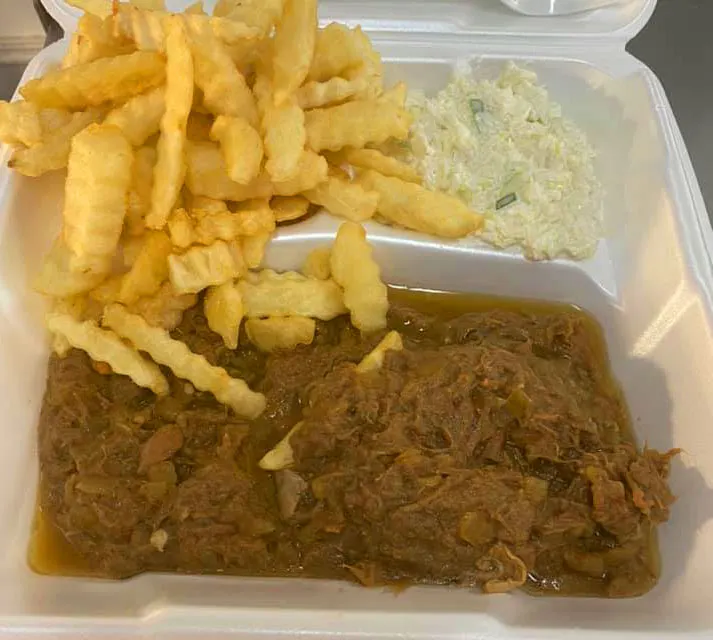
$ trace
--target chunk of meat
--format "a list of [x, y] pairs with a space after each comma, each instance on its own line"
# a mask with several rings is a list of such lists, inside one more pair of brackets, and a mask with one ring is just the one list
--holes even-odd
[[298, 474], [288, 469], [284, 469], [275, 473], [275, 481], [280, 514], [283, 520], [289, 520], [294, 514], [296, 510], [303, 493], [307, 490], [308, 486], [307, 482]]
[[680, 450], [673, 450], [663, 454], [646, 448], [642, 455], [637, 457], [629, 466], [626, 476], [626, 481], [632, 493], [632, 499], [637, 508], [654, 522], [659, 523], [668, 520], [670, 506], [675, 500], [666, 481], [668, 477], [671, 458], [678, 454]]
[[536, 510], [535, 506], [522, 491], [520, 495], [516, 495], [513, 499], [500, 505], [498, 509], [493, 513], [493, 517], [500, 525], [500, 530], [499, 537], [503, 540], [514, 544], [526, 542], [530, 537], [531, 529], [535, 520]]
[[545, 539], [546, 544], [560, 544], [564, 542], [590, 536], [594, 533], [596, 525], [592, 517], [591, 508], [587, 505], [560, 498], [554, 498], [548, 502], [546, 507], [541, 513], [535, 526], [536, 530], [541, 537]]
[[170, 517], [178, 523], [190, 520], [199, 522], [213, 521], [232, 526], [243, 535], [256, 537], [274, 531], [275, 526], [269, 512], [254, 491], [254, 482], [247, 474], [225, 463], [217, 462], [203, 468], [179, 486], [173, 503]]
[[640, 517], [632, 502], [627, 500], [625, 488], [622, 482], [611, 480], [606, 471], [592, 467], [586, 469], [586, 475], [590, 482], [594, 507], [593, 512], [593, 519], [600, 524], [607, 530], [622, 540], [637, 535], [640, 523]]
[[135, 475], [139, 462], [139, 442], [135, 434], [128, 431], [110, 430], [103, 430], [92, 439], [87, 439], [70, 447], [71, 454], [77, 469], [80, 474], [129, 478]]
[[169, 460], [183, 445], [184, 438], [181, 429], [175, 424], [165, 425], [156, 430], [148, 440], [141, 446], [140, 460], [138, 472], [143, 474], [150, 467], [155, 464]]

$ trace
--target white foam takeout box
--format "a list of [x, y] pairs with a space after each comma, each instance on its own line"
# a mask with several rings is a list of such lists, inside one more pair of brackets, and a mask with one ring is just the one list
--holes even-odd
[[[0, 180], [0, 518], [0, 636], [95, 638], [259, 638], [305, 635], [314, 638], [352, 638], [603, 639], [713, 637], [713, 603], [710, 585], [713, 569], [713, 297], [712, 238], [700, 191], [678, 128], [660, 82], [648, 68], [625, 52], [625, 43], [641, 29], [654, 10], [655, 0], [633, 0], [588, 14], [540, 19], [516, 14], [494, 0], [322, 0], [320, 18], [364, 25], [387, 62], [388, 80], [404, 79], [413, 87], [434, 91], [445, 85], [457, 59], [471, 59], [476, 77], [495, 77], [505, 60], [513, 59], [533, 69], [598, 150], [598, 170], [607, 192], [605, 209], [607, 236], [593, 259], [580, 263], [564, 261], [529, 263], [517, 253], [437, 239], [369, 223], [368, 232], [387, 282], [406, 286], [554, 300], [576, 304], [593, 313], [605, 329], [613, 368], [626, 394], [639, 440], [659, 449], [681, 447], [686, 453], [673, 465], [672, 486], [680, 498], [660, 536], [664, 572], [658, 586], [646, 596], [630, 600], [535, 598], [520, 593], [487, 597], [466, 589], [414, 588], [398, 595], [333, 581], [146, 575], [121, 582], [38, 576], [27, 567], [26, 556], [37, 488], [36, 429], [45, 381], [48, 344], [41, 324], [42, 302], [28, 284], [59, 226], [64, 176], [60, 173], [33, 180], [14, 175], [4, 166], [9, 150], [2, 150]], [[339, 222], [323, 215], [280, 231], [269, 251], [268, 264], [278, 269], [297, 268], [310, 249], [330, 240]], [[41, 51], [26, 69], [25, 82], [59, 61], [67, 45], [64, 40]], [[79, 13], [56, 0], [44, 0], [51, 14], [71, 33]]]
[[500, 0], [501, 2], [515, 11], [529, 15], [538, 16], [563, 15], [575, 13], [597, 9], [619, 3], [624, 3], [632, 0]]

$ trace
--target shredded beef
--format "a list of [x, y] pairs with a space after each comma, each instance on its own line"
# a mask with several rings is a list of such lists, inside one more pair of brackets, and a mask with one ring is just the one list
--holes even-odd
[[[626, 406], [610, 374], [600, 335], [592, 321], [578, 310], [522, 311], [494, 308], [458, 315], [423, 311], [393, 303], [389, 325], [403, 334], [405, 349], [387, 353], [382, 368], [358, 375], [354, 367], [384, 334], [361, 336], [343, 318], [319, 324], [314, 344], [267, 356], [248, 346], [227, 350], [196, 309], [188, 313], [174, 335], [268, 396], [267, 412], [252, 424], [239, 419], [217, 401], [168, 373], [172, 394], [160, 399], [121, 376], [98, 374], [88, 356], [76, 350], [51, 360], [39, 434], [41, 472], [40, 505], [45, 518], [83, 559], [87, 573], [121, 578], [145, 571], [217, 572], [270, 576], [294, 575], [356, 580], [368, 585], [428, 583], [479, 586], [489, 593], [521, 587], [539, 593], [633, 596], [651, 589], [659, 574], [654, 526], [667, 520], [673, 497], [666, 482], [673, 452], [639, 451], [630, 436]], [[294, 465], [273, 475], [261, 470], [256, 463], [300, 420], [304, 425], [291, 437]]]

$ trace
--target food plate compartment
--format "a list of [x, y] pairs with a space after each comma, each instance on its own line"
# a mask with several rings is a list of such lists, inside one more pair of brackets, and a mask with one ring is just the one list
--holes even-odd
[[[567, 114], [583, 128], [599, 152], [598, 169], [607, 192], [606, 215], [608, 235], [593, 259], [583, 263], [560, 261], [532, 264], [514, 252], [501, 252], [467, 242], [445, 242], [371, 223], [367, 228], [386, 280], [399, 285], [564, 301], [577, 304], [594, 314], [604, 327], [615, 374], [622, 383], [639, 440], [660, 449], [677, 446], [686, 451], [672, 472], [672, 489], [681, 496], [669, 524], [660, 529], [663, 576], [657, 588], [642, 598], [624, 601], [536, 598], [520, 595], [485, 597], [463, 589], [415, 588], [398, 595], [336, 582], [146, 575], [122, 582], [44, 577], [33, 574], [26, 565], [27, 544], [34, 509], [37, 477], [36, 427], [44, 383], [48, 348], [41, 322], [42, 301], [29, 289], [32, 275], [58, 227], [63, 176], [54, 174], [34, 181], [0, 169], [0, 383], [4, 399], [0, 433], [7, 444], [0, 451], [3, 480], [0, 501], [0, 618], [6, 630], [51, 628], [74, 636], [79, 627], [89, 636], [118, 637], [142, 633], [166, 637], [208, 637], [209, 632], [241, 631], [249, 638], [304, 632], [317, 637], [409, 637], [565, 638], [574, 627], [582, 638], [673, 636], [686, 632], [707, 633], [713, 626], [707, 586], [713, 566], [713, 439], [707, 423], [713, 413], [713, 342], [711, 338], [711, 265], [699, 232], [700, 197], [670, 109], [658, 81], [645, 67], [623, 54], [594, 53], [581, 57], [541, 46], [533, 56], [531, 47], [442, 41], [436, 54], [416, 37], [398, 41], [385, 33], [374, 41], [387, 60], [390, 79], [405, 79], [412, 87], [435, 91], [445, 84], [458, 59], [470, 59], [477, 77], [494, 75], [510, 57], [536, 71]], [[323, 215], [280, 231], [268, 255], [270, 267], [297, 268], [310, 248], [330, 241], [338, 222]], [[38, 76], [61, 57], [62, 44], [46, 49], [29, 67], [25, 80]]]

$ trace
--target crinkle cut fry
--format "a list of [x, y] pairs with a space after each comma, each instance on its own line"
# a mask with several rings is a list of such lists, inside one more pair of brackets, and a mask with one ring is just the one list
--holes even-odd
[[66, 339], [70, 345], [86, 352], [93, 360], [109, 364], [115, 373], [128, 376], [139, 386], [146, 387], [160, 395], [166, 395], [169, 390], [169, 385], [156, 364], [146, 360], [134, 349], [125, 344], [114, 332], [101, 329], [92, 321], [78, 321], [69, 314], [49, 313], [46, 320], [49, 331]]
[[230, 377], [224, 369], [212, 365], [202, 356], [193, 352], [182, 342], [172, 339], [166, 330], [151, 326], [140, 316], [130, 313], [122, 305], [114, 304], [106, 308], [104, 316], [104, 324], [121, 336], [131, 341], [136, 348], [149, 354], [157, 363], [169, 367], [177, 377], [188, 380], [199, 390], [211, 392], [220, 402], [229, 406], [238, 414], [250, 419], [257, 418], [265, 408], [266, 400], [262, 394], [253, 392], [243, 380]]

